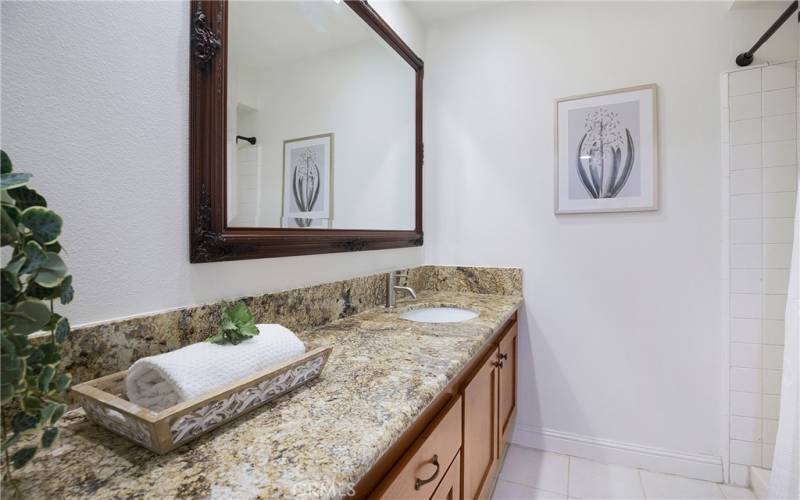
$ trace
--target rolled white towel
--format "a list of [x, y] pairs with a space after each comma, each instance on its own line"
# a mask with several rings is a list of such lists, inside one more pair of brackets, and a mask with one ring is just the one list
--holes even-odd
[[170, 352], [140, 359], [129, 368], [125, 382], [128, 398], [132, 402], [157, 412], [224, 386], [276, 364], [286, 361], [305, 352], [305, 345], [289, 329], [277, 324], [258, 324], [259, 334], [236, 345], [220, 345], [207, 342], [201, 342]]

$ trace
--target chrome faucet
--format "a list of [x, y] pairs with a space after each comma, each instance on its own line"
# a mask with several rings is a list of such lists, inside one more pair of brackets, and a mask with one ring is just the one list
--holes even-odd
[[398, 278], [404, 278], [407, 280], [409, 274], [396, 271], [393, 271], [387, 274], [387, 285], [386, 302], [385, 307], [390, 309], [395, 307], [396, 303], [396, 295], [397, 291], [403, 291], [409, 294], [412, 298], [416, 299], [416, 292], [410, 287], [397, 285]]

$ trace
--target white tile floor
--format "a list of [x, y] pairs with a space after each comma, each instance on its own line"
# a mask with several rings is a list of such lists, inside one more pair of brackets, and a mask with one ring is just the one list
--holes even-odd
[[657, 473], [621, 466], [604, 464], [584, 459], [511, 445], [493, 495], [493, 500], [558, 499], [635, 499], [754, 500], [752, 492], [748, 489]]

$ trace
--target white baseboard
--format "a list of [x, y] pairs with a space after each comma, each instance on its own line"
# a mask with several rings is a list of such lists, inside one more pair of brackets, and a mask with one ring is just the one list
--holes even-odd
[[617, 464], [657, 472], [672, 474], [715, 482], [723, 482], [723, 467], [721, 457], [716, 456], [688, 453], [618, 441], [517, 424], [512, 435], [512, 442], [519, 445], [593, 460], [605, 463]]

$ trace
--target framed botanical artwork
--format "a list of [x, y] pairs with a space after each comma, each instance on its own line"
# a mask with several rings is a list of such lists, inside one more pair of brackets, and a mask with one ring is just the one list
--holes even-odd
[[655, 84], [557, 99], [555, 105], [555, 214], [658, 210], [657, 125], [657, 89]]
[[284, 141], [283, 204], [283, 218], [306, 220], [331, 219], [332, 197], [333, 149], [334, 135], [330, 133]]
[[321, 219], [299, 218], [290, 217], [286, 218], [282, 218], [282, 228], [295, 228], [318, 229], [328, 229], [331, 227], [330, 223], [330, 219]]

